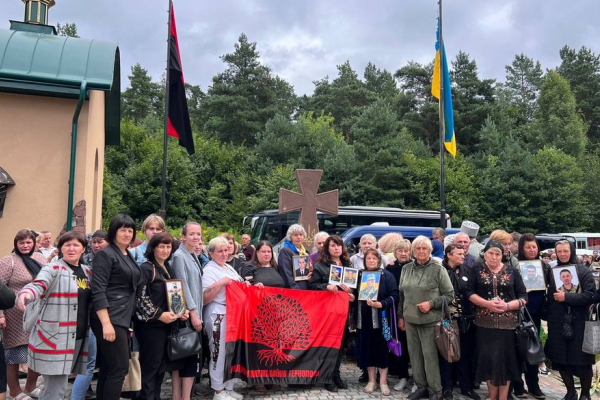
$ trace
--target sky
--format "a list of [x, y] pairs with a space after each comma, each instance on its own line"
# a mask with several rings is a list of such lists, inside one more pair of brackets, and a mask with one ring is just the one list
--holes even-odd
[[[348, 61], [361, 78], [368, 62], [393, 73], [411, 60], [426, 64], [433, 60], [438, 6], [436, 0], [196, 0], [174, 0], [175, 11], [183, 68], [186, 82], [197, 85], [205, 92], [212, 83], [212, 77], [227, 68], [219, 57], [232, 51], [241, 33], [245, 33], [251, 42], [256, 42], [262, 63], [271, 68], [272, 72], [292, 84], [297, 95], [312, 94], [315, 81], [328, 77], [331, 81], [338, 75], [336, 66]], [[480, 78], [494, 78], [502, 82], [505, 77], [505, 66], [512, 62], [516, 54], [523, 53], [541, 63], [544, 69], [557, 67], [560, 63], [559, 50], [565, 45], [578, 49], [583, 45], [600, 54], [598, 15], [600, 11], [600, 0], [580, 0], [569, 2], [557, 0], [444, 0], [443, 33], [448, 58], [452, 60], [461, 49], [477, 62]], [[49, 24], [76, 23], [80, 37], [119, 43], [121, 58], [122, 88], [128, 88], [131, 66], [139, 62], [157, 82], [166, 67], [166, 49], [168, 0], [56, 0], [56, 5], [50, 10]], [[0, 28], [8, 28], [10, 19], [22, 21], [24, 9], [23, 0], [0, 0]]]

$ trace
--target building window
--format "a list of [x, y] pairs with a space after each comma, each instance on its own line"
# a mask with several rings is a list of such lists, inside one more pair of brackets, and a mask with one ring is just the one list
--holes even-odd
[[4, 209], [7, 197], [9, 187], [15, 185], [14, 181], [2, 167], [0, 167], [0, 219], [3, 215]]

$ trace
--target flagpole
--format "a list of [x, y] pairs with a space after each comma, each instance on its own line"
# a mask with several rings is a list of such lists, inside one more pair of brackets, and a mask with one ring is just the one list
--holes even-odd
[[172, 0], [169, 0], [168, 24], [167, 47], [166, 74], [165, 99], [164, 122], [163, 158], [162, 173], [161, 202], [161, 206], [159, 214], [163, 219], [166, 219], [166, 189], [167, 167], [167, 156], [168, 134], [168, 121], [169, 99], [169, 62], [170, 58], [171, 22], [172, 4]]
[[440, 92], [439, 105], [440, 109], [439, 116], [439, 131], [440, 153], [440, 200], [441, 204], [440, 215], [440, 227], [445, 229], [447, 225], [446, 222], [446, 213], [445, 206], [446, 208], [445, 187], [445, 170], [444, 159], [445, 147], [444, 143], [445, 139], [444, 124], [444, 115], [445, 111], [444, 102], [444, 67], [444, 48], [442, 30], [442, 0], [438, 0], [439, 8], [439, 37], [440, 71], [439, 78], [440, 76]]

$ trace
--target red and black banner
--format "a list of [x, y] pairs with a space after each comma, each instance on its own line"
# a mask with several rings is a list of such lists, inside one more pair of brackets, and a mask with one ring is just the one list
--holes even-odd
[[262, 289], [237, 283], [227, 286], [226, 349], [225, 379], [239, 378], [250, 384], [275, 384], [288, 383], [295, 384], [326, 383], [331, 382], [346, 323], [348, 312], [348, 294], [341, 292], [335, 295], [327, 291], [312, 291], [283, 289], [267, 287]]
[[167, 117], [168, 119], [167, 134], [174, 137], [178, 138], [179, 144], [187, 149], [189, 156], [195, 152], [187, 102], [184, 79], [182, 70], [175, 19], [173, 5], [170, 0], [170, 19], [169, 46], [168, 75], [168, 103]]

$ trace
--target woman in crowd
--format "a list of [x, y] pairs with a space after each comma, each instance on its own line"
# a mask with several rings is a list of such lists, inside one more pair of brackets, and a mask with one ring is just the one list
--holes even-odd
[[87, 266], [79, 264], [88, 242], [84, 235], [78, 232], [70, 231], [60, 236], [58, 241], [59, 259], [43, 267], [34, 280], [19, 291], [17, 306], [19, 310], [24, 311], [26, 303], [36, 299], [53, 297], [52, 301], [46, 302], [30, 335], [29, 344], [29, 367], [44, 376], [44, 388], [39, 397], [40, 400], [64, 399], [69, 373], [82, 373], [87, 363], [87, 337], [89, 326], [89, 313], [91, 302], [90, 278], [92, 273]]
[[[520, 236], [518, 244], [518, 261], [539, 260], [539, 247], [536, 239], [534, 233], [526, 233]], [[527, 309], [538, 332], [541, 332], [541, 322], [542, 310], [546, 296], [545, 288], [544, 290], [530, 291], [528, 293]], [[546, 398], [539, 385], [538, 365], [530, 365], [525, 362], [526, 366], [525, 376], [525, 380], [529, 394], [535, 398], [540, 399]], [[526, 395], [523, 381], [520, 376], [513, 384], [514, 393], [518, 398]], [[546, 276], [549, 270], [549, 266], [542, 261], [543, 275]], [[529, 277], [522, 272], [523, 279], [537, 279], [543, 282], [541, 276]]]
[[[405, 331], [400, 330], [398, 333], [398, 338], [401, 344], [403, 350], [401, 356], [398, 357], [393, 354], [389, 354], [389, 374], [398, 376], [400, 380], [394, 387], [394, 390], [401, 391], [406, 387], [409, 376], [408, 368], [409, 364], [408, 346]], [[403, 239], [395, 245], [393, 253], [394, 259], [394, 263], [387, 266], [386, 270], [390, 272], [394, 277], [396, 282], [396, 287], [399, 286], [402, 268], [411, 261], [410, 254], [411, 242], [407, 239]]]
[[390, 263], [394, 261], [394, 249], [397, 243], [403, 240], [402, 234], [394, 232], [390, 232], [382, 236], [377, 243], [379, 249], [383, 256], [384, 256], [388, 259]]
[[213, 356], [209, 358], [209, 366], [211, 386], [215, 391], [214, 400], [220, 400], [243, 399], [242, 395], [233, 390], [235, 379], [224, 381], [224, 369], [226, 353], [225, 345], [226, 325], [226, 294], [225, 287], [235, 281], [242, 282], [244, 281], [231, 266], [226, 263], [229, 255], [229, 244], [226, 238], [219, 236], [209, 242], [208, 249], [211, 260], [204, 268], [204, 309], [203, 313], [205, 325], [205, 331], [209, 339], [209, 352]]
[[165, 222], [161, 216], [154, 214], [150, 214], [143, 222], [142, 227], [142, 231], [146, 237], [144, 241], [132, 250], [132, 254], [139, 266], [144, 262], [147, 261], [145, 255], [149, 242], [154, 235], [165, 231], [166, 227]]
[[300, 255], [305, 256], [309, 255], [303, 244], [306, 237], [306, 230], [299, 224], [292, 224], [287, 231], [283, 246], [280, 250], [277, 263], [278, 265], [279, 272], [284, 281], [287, 288], [307, 290], [308, 288], [308, 281], [294, 281], [293, 268], [294, 270], [293, 260], [293, 256]]
[[238, 245], [233, 235], [229, 233], [223, 233], [220, 235], [227, 240], [228, 244], [228, 254], [227, 263], [234, 268], [235, 271], [239, 274], [243, 265], [245, 264], [243, 259], [238, 256]]
[[174, 275], [169, 265], [173, 251], [174, 239], [169, 233], [156, 233], [149, 242], [144, 257], [148, 260], [141, 265], [141, 280], [137, 290], [138, 295], [136, 311], [135, 333], [140, 347], [139, 354], [142, 387], [137, 400], [160, 400], [160, 395], [164, 374], [168, 369], [164, 367], [168, 361], [166, 354], [167, 338], [173, 323], [179, 319], [184, 321], [188, 319], [189, 311], [179, 316], [168, 310], [165, 280], [174, 279]]
[[[202, 238], [202, 229], [200, 224], [196, 222], [187, 222], [183, 227], [181, 235], [181, 242], [172, 259], [171, 264], [175, 279], [182, 279], [184, 296], [192, 327], [199, 333], [202, 328], [202, 319], [203, 299], [202, 292], [203, 284], [201, 264], [195, 253], [194, 249]], [[200, 366], [201, 354], [185, 358], [181, 369], [172, 372], [173, 400], [190, 400], [195, 377], [200, 376], [201, 370]]]
[[132, 218], [124, 214], [119, 214], [110, 221], [108, 232], [108, 239], [109, 245], [95, 255], [93, 266], [93, 275], [92, 298], [95, 313], [91, 313], [91, 326], [97, 341], [98, 355], [97, 359], [100, 369], [97, 385], [97, 397], [104, 400], [119, 400], [124, 379], [129, 370], [129, 330], [135, 305], [136, 291], [141, 273], [139, 267], [129, 252], [128, 247], [135, 237], [136, 231], [135, 223]]
[[[88, 359], [85, 373], [77, 375], [73, 384], [70, 396], [70, 400], [83, 400], [87, 397], [91, 397], [95, 396], [91, 384], [96, 364], [97, 347], [96, 338], [92, 331], [88, 330]], [[93, 256], [108, 245], [108, 233], [104, 230], [96, 230], [92, 236], [92, 252], [84, 255], [82, 263], [88, 267], [92, 266]]]
[[469, 270], [463, 266], [465, 255], [465, 250], [463, 246], [452, 243], [445, 248], [443, 263], [442, 263], [448, 274], [454, 290], [454, 297], [449, 305], [453, 321], [456, 320], [460, 328], [460, 342], [461, 356], [458, 362], [454, 363], [447, 362], [440, 354], [439, 361], [444, 400], [453, 400], [452, 390], [454, 381], [453, 372], [455, 366], [458, 373], [458, 380], [462, 395], [466, 396], [472, 399], [479, 400], [480, 396], [472, 390], [472, 362], [475, 346], [475, 330], [470, 327], [474, 317], [472, 304], [464, 291], [464, 283], [470, 278]]
[[[361, 237], [360, 242], [360, 251], [352, 256], [350, 260], [351, 267], [359, 269], [364, 269], [364, 253], [369, 249], [376, 249], [377, 245], [377, 241], [374, 235], [370, 234], [366, 234]], [[390, 263], [386, 256], [382, 255], [382, 262], [381, 267], [383, 268]]]
[[[548, 338], [546, 344], [547, 354], [552, 363], [552, 369], [559, 371], [567, 392], [563, 400], [577, 400], [577, 395], [574, 382], [574, 376], [579, 376], [581, 384], [581, 400], [589, 399], [592, 380], [592, 366], [595, 361], [594, 354], [583, 353], [582, 348], [585, 322], [588, 317], [588, 306], [592, 304], [596, 288], [592, 274], [589, 270], [577, 264], [574, 244], [565, 240], [560, 240], [555, 245], [555, 252], [557, 256], [557, 265], [552, 272], [557, 269], [564, 270], [561, 266], [575, 265], [569, 271], [577, 272], [578, 278], [578, 285], [571, 282], [566, 283], [561, 281], [557, 282], [554, 274], [548, 274], [547, 278], [548, 288]], [[564, 337], [564, 323], [571, 325], [573, 333], [571, 337]], [[570, 314], [572, 318], [570, 322], [565, 318], [566, 314]]]
[[409, 400], [419, 399], [428, 395], [428, 388], [430, 392], [430, 399], [437, 399], [442, 397], [442, 389], [438, 359], [438, 352], [435, 342], [435, 324], [442, 319], [442, 296], [448, 304], [453, 298], [454, 294], [450, 279], [444, 268], [431, 258], [432, 244], [426, 236], [418, 236], [412, 244], [413, 261], [404, 266], [400, 279], [399, 289], [398, 326], [401, 330], [406, 330], [408, 347], [413, 373], [413, 377], [418, 389], [408, 396]]
[[[349, 294], [350, 301], [354, 300], [354, 295], [349, 287], [343, 284], [339, 286], [328, 283], [330, 275], [330, 266], [335, 265], [345, 267], [349, 267], [349, 255], [341, 237], [335, 235], [327, 237], [317, 262], [314, 266], [312, 274], [309, 283], [309, 289], [314, 290], [327, 290], [336, 294], [340, 289]], [[340, 369], [344, 346], [347, 333], [347, 322], [346, 320], [342, 341], [333, 373], [333, 382], [325, 385], [326, 390], [330, 392], [338, 392], [338, 389], [347, 389], [348, 385], [341, 379]]]
[[376, 373], [379, 372], [380, 378], [380, 387], [382, 395], [388, 396], [392, 393], [387, 383], [388, 367], [388, 353], [387, 344], [382, 332], [382, 311], [386, 310], [389, 316], [393, 306], [398, 300], [399, 292], [394, 276], [388, 271], [381, 268], [381, 254], [375, 249], [369, 249], [364, 253], [365, 271], [381, 271], [377, 300], [358, 301], [356, 315], [357, 341], [358, 355], [357, 359], [359, 368], [368, 370], [368, 382], [364, 389], [367, 394], [376, 391]]
[[476, 307], [475, 322], [477, 329], [476, 339], [477, 347], [477, 367], [475, 381], [487, 381], [490, 399], [507, 400], [510, 382], [518, 378], [520, 374], [516, 351], [515, 336], [515, 329], [517, 324], [518, 310], [527, 303], [526, 289], [520, 273], [517, 268], [502, 263], [505, 246], [498, 241], [489, 240], [484, 249], [484, 262], [472, 268], [470, 276], [466, 282], [465, 294]]
[[240, 275], [247, 281], [253, 284], [261, 284], [264, 286], [284, 288], [285, 284], [281, 276], [278, 271], [278, 267], [274, 259], [272, 249], [270, 242], [263, 240], [258, 243], [250, 264], [247, 264], [242, 267]]
[[[23, 312], [17, 308], [12, 308], [0, 313], [0, 325], [3, 329], [3, 340], [4, 350], [7, 367], [7, 381], [11, 397], [19, 400], [28, 398], [27, 394], [38, 398], [41, 391], [36, 385], [39, 374], [30, 369], [28, 369], [24, 392], [21, 388], [18, 375], [19, 364], [27, 364], [27, 348], [29, 341], [29, 334], [23, 330]], [[16, 293], [33, 280], [47, 261], [41, 253], [35, 252], [36, 234], [27, 228], [18, 232], [14, 239], [14, 248], [12, 253], [0, 259], [0, 281]]]

